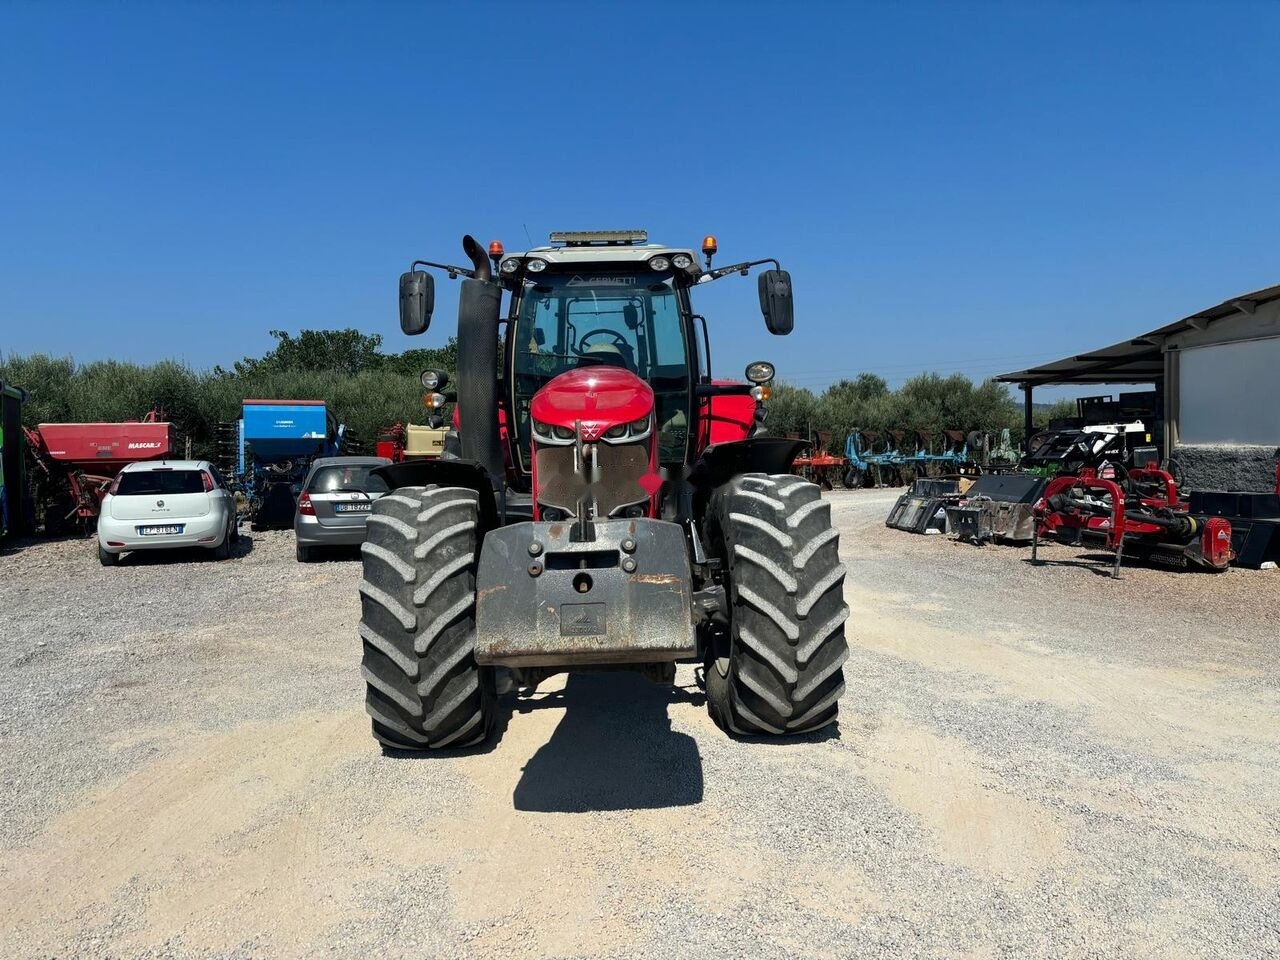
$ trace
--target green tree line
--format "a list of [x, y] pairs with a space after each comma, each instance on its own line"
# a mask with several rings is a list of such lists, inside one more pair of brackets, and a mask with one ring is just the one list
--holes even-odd
[[[884, 379], [872, 373], [861, 373], [854, 378], [837, 381], [820, 393], [784, 383], [775, 386], [769, 408], [767, 427], [775, 436], [791, 433], [810, 438], [823, 431], [830, 433], [829, 449], [834, 453], [842, 453], [847, 435], [856, 428], [884, 433], [890, 430], [925, 431], [931, 434], [936, 445], [941, 443], [944, 430], [985, 430], [998, 438], [1000, 431], [1008, 428], [1015, 446], [1023, 441], [1023, 413], [1021, 403], [1006, 385], [989, 380], [978, 383], [959, 373], [945, 377], [926, 371], [905, 381], [897, 390], [891, 390]], [[1051, 418], [1075, 417], [1075, 402], [1064, 400], [1050, 406], [1037, 407], [1034, 413], [1035, 429], [1043, 429]]]
[[155, 407], [174, 424], [180, 440], [190, 439], [193, 456], [204, 458], [216, 455], [216, 425], [239, 419], [243, 399], [319, 399], [371, 450], [379, 430], [397, 422], [422, 422], [425, 418], [419, 374], [427, 367], [456, 369], [457, 347], [453, 337], [442, 347], [389, 354], [382, 351], [382, 337], [350, 329], [333, 331], [271, 332], [276, 345], [262, 357], [247, 357], [227, 369], [198, 370], [177, 361], [140, 364], [110, 360], [78, 364], [71, 358], [37, 354], [0, 356], [0, 380], [26, 389], [29, 398], [23, 409], [23, 423], [139, 420]]
[[[25, 388], [30, 396], [23, 413], [25, 423], [115, 421], [140, 418], [153, 408], [160, 409], [182, 437], [191, 439], [193, 456], [213, 457], [217, 424], [237, 420], [244, 398], [324, 400], [337, 418], [369, 446], [382, 428], [397, 422], [422, 422], [425, 414], [418, 374], [427, 367], [456, 370], [457, 344], [453, 337], [442, 347], [385, 353], [380, 335], [344, 330], [271, 331], [276, 345], [261, 357], [246, 357], [227, 368], [201, 370], [170, 360], [147, 365], [109, 360], [77, 364], [72, 358], [41, 354], [0, 356], [0, 380]], [[1022, 439], [1022, 409], [1008, 388], [989, 380], [978, 384], [963, 375], [920, 374], [891, 391], [884, 379], [868, 372], [834, 383], [820, 393], [782, 382], [774, 386], [766, 427], [774, 434], [830, 432], [832, 452], [840, 452], [850, 430], [924, 429], [940, 439], [943, 429], [1012, 431], [1015, 444]], [[1073, 416], [1074, 404], [1068, 402], [1036, 410], [1039, 427], [1052, 416]]]

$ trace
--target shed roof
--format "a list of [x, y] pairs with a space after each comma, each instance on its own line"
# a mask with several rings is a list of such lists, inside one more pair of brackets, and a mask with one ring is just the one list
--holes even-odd
[[1261, 305], [1280, 298], [1280, 284], [1233, 297], [1219, 304], [1129, 340], [1122, 341], [1096, 350], [1068, 357], [1023, 370], [999, 375], [993, 379], [1002, 382], [1038, 385], [1067, 384], [1153, 383], [1163, 376], [1164, 368], [1162, 345], [1169, 337], [1192, 329], [1203, 330], [1216, 321], [1240, 314], [1251, 314]]

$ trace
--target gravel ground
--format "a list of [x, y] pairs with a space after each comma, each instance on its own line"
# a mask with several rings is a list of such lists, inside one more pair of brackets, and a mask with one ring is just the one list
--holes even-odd
[[1132, 567], [1112, 582], [1098, 556], [1050, 546], [1045, 567], [1029, 567], [1025, 548], [969, 546], [885, 529], [892, 493], [832, 493], [848, 575], [851, 654], [839, 731], [786, 744], [730, 741], [711, 724], [689, 667], [670, 691], [624, 675], [576, 676], [505, 704], [502, 738], [493, 749], [447, 758], [384, 758], [368, 734], [357, 665], [358, 563], [352, 556], [299, 567], [289, 534], [256, 534], [225, 564], [198, 557], [142, 557], [102, 570], [88, 541], [21, 544], [0, 555], [0, 953], [7, 957], [971, 957], [1280, 957], [1280, 572], [1230, 571], [1219, 576]]

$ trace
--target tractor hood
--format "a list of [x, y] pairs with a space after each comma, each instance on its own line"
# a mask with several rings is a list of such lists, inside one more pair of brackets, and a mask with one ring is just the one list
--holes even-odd
[[534, 419], [553, 427], [559, 426], [573, 428], [576, 421], [582, 422], [584, 440], [595, 441], [609, 428], [620, 423], [628, 423], [647, 417], [654, 408], [654, 395], [650, 385], [626, 369], [600, 365], [575, 369], [559, 375], [534, 395], [531, 405], [531, 414]]

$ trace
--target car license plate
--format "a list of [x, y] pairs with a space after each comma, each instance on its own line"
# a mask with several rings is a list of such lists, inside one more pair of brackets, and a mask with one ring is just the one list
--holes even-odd
[[357, 513], [361, 512], [366, 513], [370, 512], [371, 508], [371, 503], [339, 503], [335, 505], [335, 512], [346, 513]]
[[138, 534], [142, 536], [152, 536], [182, 534], [184, 530], [184, 525], [180, 524], [174, 525], [150, 525], [137, 527]]

